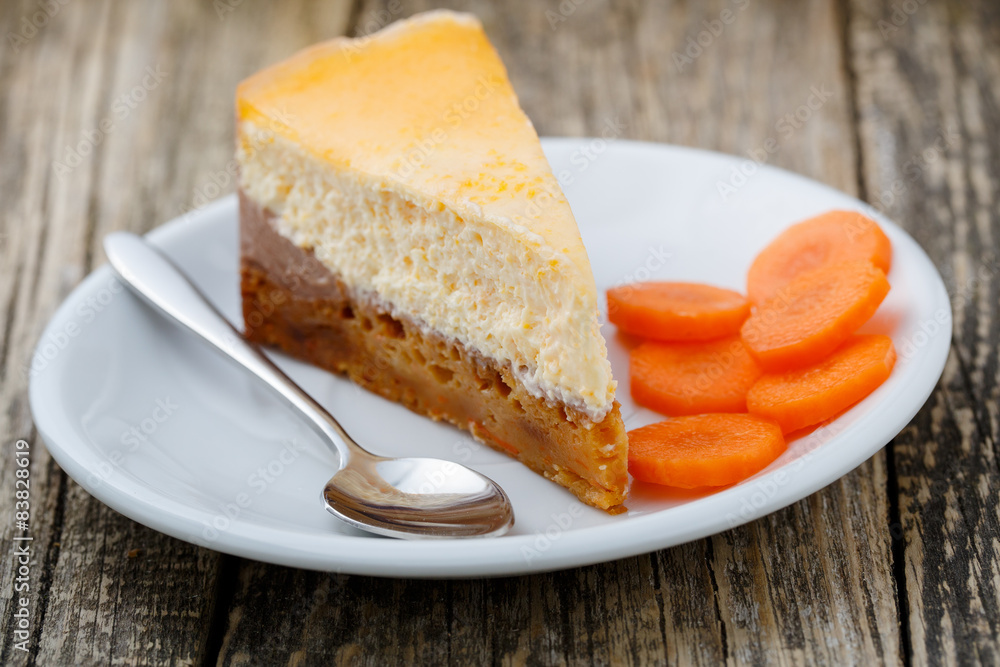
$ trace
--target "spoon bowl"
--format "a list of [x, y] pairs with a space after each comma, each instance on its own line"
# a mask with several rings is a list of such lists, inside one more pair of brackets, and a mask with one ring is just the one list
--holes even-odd
[[395, 458], [371, 457], [366, 460], [356, 457], [353, 464], [337, 472], [326, 485], [322, 495], [328, 511], [351, 525], [379, 534], [393, 536], [404, 532], [420, 538], [451, 537], [500, 536], [513, 525], [513, 514], [509, 500], [501, 488], [487, 477], [454, 462], [425, 458]]
[[172, 320], [188, 329], [265, 383], [290, 407], [306, 420], [315, 432], [340, 455], [341, 468], [327, 483], [322, 496], [329, 511], [351, 525], [376, 534], [400, 538], [444, 538], [497, 536], [507, 532], [515, 520], [509, 500], [501, 488], [488, 478], [455, 462], [423, 458], [390, 458], [373, 455], [355, 442], [331, 414], [281, 371], [259, 349], [232, 326], [171, 261], [137, 235], [117, 231], [105, 237], [104, 247], [112, 267], [132, 291]]

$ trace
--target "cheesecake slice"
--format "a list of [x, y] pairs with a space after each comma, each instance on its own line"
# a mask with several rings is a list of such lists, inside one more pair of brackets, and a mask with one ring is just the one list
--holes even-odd
[[348, 377], [356, 383], [433, 419], [448, 421], [572, 491], [586, 503], [619, 512], [627, 491], [627, 442], [599, 323], [596, 283], [572, 212], [543, 154], [533, 126], [521, 110], [502, 63], [475, 17], [437, 10], [395, 23], [375, 35], [320, 43], [246, 79], [238, 88], [237, 104], [242, 296], [246, 333], [251, 339]]

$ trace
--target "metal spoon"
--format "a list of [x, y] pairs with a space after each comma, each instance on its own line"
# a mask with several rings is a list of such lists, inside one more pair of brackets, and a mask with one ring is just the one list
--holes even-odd
[[504, 491], [493, 480], [454, 462], [425, 458], [390, 458], [373, 455], [358, 445], [329, 413], [262, 354], [258, 347], [244, 338], [199, 292], [174, 264], [141, 237], [125, 232], [115, 232], [105, 237], [104, 246], [112, 267], [132, 290], [164, 314], [201, 337], [259, 378], [305, 418], [319, 436], [338, 450], [341, 469], [328, 481], [322, 495], [328, 510], [352, 526], [381, 535], [400, 538], [431, 538], [500, 536], [514, 524], [513, 510]]

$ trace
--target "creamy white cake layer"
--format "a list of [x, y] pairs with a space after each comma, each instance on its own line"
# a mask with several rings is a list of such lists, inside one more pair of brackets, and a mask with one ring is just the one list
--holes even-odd
[[437, 201], [426, 201], [400, 183], [375, 178], [358, 171], [340, 171], [281, 136], [243, 120], [240, 124], [237, 157], [241, 169], [240, 184], [245, 194], [277, 216], [277, 231], [300, 247], [314, 251], [315, 256], [351, 286], [373, 292], [402, 313], [488, 357], [509, 363], [519, 381], [536, 396], [566, 404], [596, 422], [602, 421], [613, 405], [615, 385], [599, 328], [596, 296], [560, 276], [560, 267], [568, 267], [570, 260], [531, 235], [531, 243], [523, 242], [524, 230], [494, 221], [462, 218]]

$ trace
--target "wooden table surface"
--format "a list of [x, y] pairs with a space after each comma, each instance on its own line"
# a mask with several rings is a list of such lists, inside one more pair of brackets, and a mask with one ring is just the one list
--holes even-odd
[[[0, 571], [0, 664], [55, 664], [610, 663], [757, 664], [1000, 663], [1000, 467], [997, 460], [1000, 196], [1000, 5], [994, 0], [810, 0], [622, 1], [456, 2], [479, 15], [506, 63], [525, 109], [542, 135], [596, 135], [610, 119], [621, 119], [626, 137], [745, 154], [778, 140], [767, 160], [873, 202], [915, 236], [944, 276], [953, 300], [954, 338], [944, 375], [925, 407], [890, 445], [840, 481], [782, 511], [708, 539], [639, 557], [552, 574], [494, 580], [448, 581], [393, 580], [308, 572], [226, 556], [164, 536], [114, 513], [67, 477], [47, 454], [28, 413], [26, 364], [43, 327], [70, 290], [103, 259], [101, 238], [115, 229], [145, 231], [214, 195], [233, 150], [233, 88], [240, 79], [310, 43], [341, 34], [365, 34], [374, 27], [432, 6], [429, 0], [370, 2], [24, 0], [0, 3], [0, 413], [3, 565]], [[15, 440], [31, 443], [32, 559], [28, 593], [15, 593]], [[30, 635], [26, 652], [16, 646], [15, 596], [29, 595]]]

